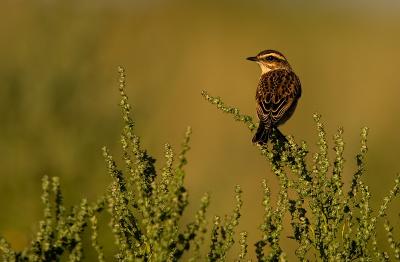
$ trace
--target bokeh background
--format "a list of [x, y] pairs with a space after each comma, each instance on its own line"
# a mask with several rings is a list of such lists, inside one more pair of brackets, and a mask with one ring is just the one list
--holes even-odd
[[[120, 156], [119, 139], [121, 124], [118, 105], [117, 66], [122, 65], [127, 69], [128, 93], [139, 133], [145, 146], [158, 159], [158, 167], [162, 168], [164, 143], [169, 142], [178, 150], [187, 125], [191, 125], [193, 132], [186, 184], [190, 194], [190, 204], [184, 219], [192, 218], [203, 192], [210, 192], [212, 198], [208, 216], [228, 214], [234, 208], [234, 186], [240, 183], [244, 192], [243, 215], [239, 229], [249, 231], [250, 252], [254, 252], [253, 243], [261, 237], [257, 227], [263, 219], [261, 179], [268, 178], [274, 195], [278, 188], [269, 166], [251, 143], [251, 134], [246, 128], [204, 101], [200, 94], [203, 89], [222, 97], [227, 104], [237, 106], [245, 113], [255, 116], [254, 95], [260, 72], [258, 66], [244, 59], [264, 49], [277, 49], [286, 55], [302, 82], [303, 94], [293, 118], [281, 128], [284, 133], [294, 135], [296, 141], [307, 140], [312, 150], [317, 138], [311, 113], [318, 112], [322, 114], [330, 140], [339, 125], [345, 127], [346, 155], [346, 182], [354, 171], [354, 156], [358, 151], [360, 127], [370, 126], [369, 147], [366, 182], [370, 185], [376, 208], [393, 183], [396, 172], [400, 171], [399, 155], [400, 85], [400, 2], [363, 0], [347, 1], [229, 1], [119, 0], [21, 1], [2, 0], [0, 5], [0, 232], [19, 250], [28, 244], [38, 226], [37, 222], [41, 217], [41, 176], [60, 176], [67, 204], [75, 204], [83, 197], [93, 200], [104, 192], [111, 179], [107, 175], [100, 148], [106, 144], [116, 156]], [[284, 239], [283, 244], [287, 252], [293, 250], [293, 241]], [[110, 233], [104, 232], [103, 244], [110, 240]], [[399, 204], [395, 203], [393, 209], [399, 209]], [[111, 245], [104, 245], [109, 252]]]

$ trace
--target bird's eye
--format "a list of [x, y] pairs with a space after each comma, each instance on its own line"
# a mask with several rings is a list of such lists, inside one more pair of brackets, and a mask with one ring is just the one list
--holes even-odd
[[265, 59], [268, 61], [274, 61], [275, 59], [275, 57], [271, 56], [267, 56]]

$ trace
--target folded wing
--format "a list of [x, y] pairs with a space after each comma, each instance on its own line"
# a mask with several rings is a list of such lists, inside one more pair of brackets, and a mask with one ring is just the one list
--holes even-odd
[[298, 99], [301, 95], [301, 84], [294, 72], [283, 69], [281, 70], [273, 70], [261, 77], [256, 97], [257, 105], [257, 111], [259, 118], [267, 127], [271, 126], [276, 126], [286, 121], [293, 112]]

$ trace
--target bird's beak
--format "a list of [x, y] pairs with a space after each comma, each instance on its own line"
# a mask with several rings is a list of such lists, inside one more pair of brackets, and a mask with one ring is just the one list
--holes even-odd
[[258, 59], [255, 55], [254, 57], [250, 57], [246, 58], [247, 60], [252, 61], [258, 61]]

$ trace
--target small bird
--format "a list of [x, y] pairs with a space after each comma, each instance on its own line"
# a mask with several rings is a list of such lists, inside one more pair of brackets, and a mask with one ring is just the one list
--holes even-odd
[[263, 145], [267, 144], [269, 138], [274, 131], [277, 138], [287, 141], [284, 135], [279, 131], [277, 127], [285, 122], [290, 118], [294, 111], [301, 94], [301, 84], [299, 79], [292, 69], [284, 55], [278, 51], [270, 50], [264, 50], [257, 55], [252, 57], [248, 57], [247, 60], [253, 61], [259, 64], [262, 72], [256, 92], [257, 114], [260, 121], [257, 131], [251, 142]]

